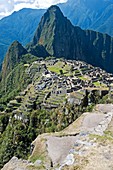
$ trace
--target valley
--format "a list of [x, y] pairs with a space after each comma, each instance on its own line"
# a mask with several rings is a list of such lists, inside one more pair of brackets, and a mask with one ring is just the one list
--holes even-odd
[[[23, 32], [18, 34], [20, 43], [16, 37], [16, 31], [14, 31], [14, 43], [9, 36], [10, 32], [9, 30], [6, 44], [8, 47], [8, 37], [11, 44], [8, 49], [1, 67], [0, 78], [0, 169], [5, 170], [64, 170], [113, 170], [113, 164], [113, 83], [113, 37], [91, 30], [84, 30], [77, 26], [72, 25], [69, 19], [66, 18], [58, 6], [53, 5], [45, 11], [41, 10], [39, 14], [35, 9], [35, 15], [31, 9], [24, 9], [20, 11], [18, 17], [18, 13], [14, 12], [10, 17], [20, 23], [17, 32]], [[88, 0], [85, 0], [83, 4], [83, 11], [87, 7], [94, 12], [94, 8], [89, 5]], [[21, 22], [25, 16], [26, 21], [29, 26], [25, 28]], [[102, 7], [104, 9], [112, 3], [106, 1]], [[34, 29], [38, 21], [40, 23], [34, 33]], [[83, 0], [78, 0], [76, 9]], [[84, 17], [83, 25], [88, 26]], [[2, 51], [4, 54], [4, 43], [0, 41], [3, 47]], [[90, 19], [95, 18], [95, 13]], [[28, 44], [24, 47], [21, 43]], [[60, 4], [61, 8], [66, 4]], [[65, 6], [65, 13], [68, 7]], [[71, 4], [71, 0], [66, 2]], [[102, 12], [98, 8], [97, 12]], [[28, 23], [30, 17], [31, 24]], [[1, 20], [4, 24], [5, 19]], [[35, 21], [32, 18], [37, 17]], [[96, 7], [95, 1], [92, 0]], [[28, 11], [30, 12], [28, 16]]]
[[[113, 16], [112, 12], [113, 8], [113, 4], [112, 0], [85, 0], [87, 1], [81, 0], [68, 0], [67, 2], [62, 4], [58, 4], [64, 15], [64, 16], [68, 18], [74, 26], [78, 26], [84, 30], [92, 30], [113, 36], [112, 24]], [[41, 18], [46, 11], [46, 9], [35, 9], [25, 8], [21, 10], [16, 12], [15, 12], [11, 15], [0, 20], [0, 31], [1, 29], [0, 36], [0, 63], [2, 63], [9, 46], [12, 42], [16, 40], [20, 42], [24, 46], [28, 43], [32, 41], [34, 34], [39, 23]]]

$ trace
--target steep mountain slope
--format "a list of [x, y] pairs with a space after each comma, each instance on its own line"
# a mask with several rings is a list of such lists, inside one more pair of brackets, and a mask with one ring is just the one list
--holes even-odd
[[14, 41], [10, 46], [8, 50], [4, 60], [3, 62], [0, 80], [0, 94], [1, 98], [0, 101], [3, 105], [8, 103], [7, 102], [7, 101], [16, 95], [28, 85], [31, 81], [29, 75], [25, 72], [26, 68], [26, 64], [28, 64], [32, 62], [38, 58], [34, 56], [33, 57], [30, 53], [29, 55], [27, 51], [18, 41]]
[[39, 22], [45, 10], [37, 9], [39, 10], [31, 9], [22, 9], [21, 11], [15, 12], [11, 15], [0, 20], [0, 54], [0, 62], [2, 61], [5, 54], [7, 50], [9, 45], [14, 41], [17, 40], [24, 45], [26, 45], [32, 38], [34, 34], [35, 29], [36, 29]]
[[2, 170], [6, 170], [9, 169], [13, 170], [17, 169], [34, 170], [38, 169], [43, 170], [47, 169], [54, 170], [56, 169], [61, 170], [90, 170], [88, 169], [97, 170], [109, 170], [113, 169], [113, 104], [99, 104], [101, 105], [96, 105], [95, 109], [91, 112], [84, 113], [75, 121], [62, 131], [53, 133], [48, 133], [40, 135], [32, 142], [32, 147], [33, 151], [29, 159], [30, 160], [24, 160], [14, 157], [4, 166]]
[[[59, 6], [62, 10], [65, 16], [67, 16], [74, 25], [77, 25], [84, 29], [90, 29], [109, 34], [109, 35], [113, 36], [113, 32], [112, 25], [113, 15], [112, 11], [113, 7], [113, 3], [112, 0], [75, 0], [68, 0], [67, 2], [63, 4], [59, 4]], [[46, 10], [34, 9], [22, 9], [21, 11], [15, 12], [11, 15], [9, 17], [3, 18], [0, 22], [0, 31], [1, 29], [0, 36], [0, 62], [3, 61], [4, 56], [7, 50], [9, 45], [15, 40], [18, 40], [22, 45], [26, 45], [29, 41], [30, 42], [33, 37], [35, 31], [41, 18], [45, 11]]]
[[62, 13], [59, 8], [59, 7], [55, 6], [51, 6], [47, 11], [42, 18], [37, 30], [36, 29], [35, 35], [31, 44], [31, 49], [37, 45], [37, 44], [41, 45], [46, 49], [49, 54], [54, 56], [57, 57], [63, 57], [67, 59], [73, 59], [82, 60], [95, 66], [101, 67], [101, 68], [106, 70], [109, 72], [113, 72], [113, 62], [112, 58], [113, 52], [113, 38], [105, 34], [103, 34], [96, 32], [88, 30], [84, 31], [78, 27], [74, 27], [68, 19], [64, 17]]
[[[57, 59], [53, 58], [44, 60], [42, 58], [38, 58], [28, 53], [26, 49], [16, 40], [10, 47], [3, 62], [2, 73], [2, 80], [0, 84], [0, 165], [0, 169], [14, 155], [20, 158], [27, 159], [35, 144], [35, 147], [30, 159], [31, 163], [13, 158], [10, 163], [3, 168], [8, 169], [8, 168], [15, 169], [48, 169], [56, 167], [67, 169], [71, 162], [72, 168], [77, 169], [85, 166], [85, 170], [92, 169], [92, 162], [95, 166], [94, 160], [101, 162], [97, 167], [98, 170], [113, 167], [112, 152], [112, 119], [113, 115], [112, 111], [113, 107], [112, 105], [108, 106], [107, 110], [96, 112], [84, 114], [81, 121], [77, 125], [76, 122], [60, 133], [58, 133], [39, 136], [30, 148], [30, 144], [36, 137], [38, 135], [42, 133], [59, 131], [66, 127], [75, 120], [86, 110], [91, 110], [93, 105], [100, 101], [104, 95], [106, 95], [103, 101], [111, 102], [113, 96], [112, 89], [109, 93], [109, 89], [112, 88], [111, 82], [112, 82], [113, 75], [107, 73], [99, 68], [95, 68], [88, 64], [78, 61], [68, 61], [65, 59]], [[108, 71], [112, 71], [113, 39], [108, 35], [88, 30], [84, 31], [78, 27], [74, 27], [69, 20], [65, 18], [60, 10], [58, 6], [53, 6], [47, 10], [47, 11], [42, 18], [33, 40], [29, 45], [29, 52], [38, 56], [46, 56], [48, 53], [57, 57], [62, 57], [70, 59], [80, 59], [101, 67]], [[107, 151], [107, 153], [103, 153], [103, 149]], [[81, 155], [85, 157], [85, 159], [81, 159]], [[96, 152], [100, 147], [99, 154]], [[75, 140], [77, 136], [80, 140]], [[89, 153], [93, 151], [94, 155]], [[89, 139], [94, 135], [93, 139]], [[106, 142], [106, 147], [103, 143]], [[99, 143], [98, 139], [101, 140]]]
[[112, 23], [113, 15], [112, 8], [113, 10], [113, 1], [111, 0], [75, 0], [77, 1], [72, 0], [68, 0], [67, 3], [59, 5], [65, 15], [69, 18], [74, 25], [78, 25], [79, 26], [83, 29], [90, 29], [102, 32], [102, 33], [106, 33], [112, 36], [113, 36], [113, 32], [111, 24]]
[[[6, 66], [5, 73], [6, 77], [4, 77], [5, 81], [0, 83], [0, 149], [0, 169], [11, 158], [15, 155], [19, 158], [27, 159], [29, 155], [30, 151], [30, 144], [36, 137], [38, 135], [45, 132], [52, 132], [61, 130], [67, 126], [75, 120], [87, 107], [90, 101], [90, 109], [93, 104], [99, 101], [104, 95], [108, 94], [109, 89], [107, 85], [110, 84], [108, 77], [113, 77], [113, 75], [107, 73], [99, 68], [95, 68], [83, 62], [77, 61], [69, 61], [61, 59], [56, 59], [54, 58], [43, 60], [40, 58], [35, 57], [30, 54], [23, 55], [25, 50], [19, 42], [15, 41], [10, 47], [6, 57], [8, 59], [3, 62]], [[96, 76], [96, 82], [94, 81], [96, 75], [98, 75], [98, 79]], [[88, 86], [89, 90], [83, 89], [83, 87], [87, 88]], [[33, 157], [33, 161], [38, 158]], [[10, 59], [10, 63], [6, 61]]]
[[113, 11], [112, 13], [113, 9], [113, 4], [109, 5], [105, 10], [104, 8], [104, 12], [100, 15], [102, 16], [98, 16], [100, 17], [96, 20], [94, 21], [96, 22], [92, 23], [91, 27], [88, 28], [92, 29], [97, 30], [97, 31], [109, 34], [109, 35], [113, 36], [112, 24], [113, 16]]
[[17, 64], [20, 62], [22, 55], [24, 55], [28, 53], [26, 49], [24, 49], [24, 48], [18, 41], [14, 41], [16, 42], [13, 42], [9, 48], [9, 49], [4, 60], [2, 68], [2, 80], [4, 81], [7, 76], [16, 65]]
[[[33, 39], [32, 46], [34, 46], [38, 44], [42, 45], [47, 48], [46, 49], [49, 54], [55, 56], [60, 57], [64, 56], [69, 58], [70, 53], [71, 51], [64, 50], [64, 47], [68, 49], [71, 48], [72, 48], [72, 46], [70, 47], [73, 34], [74, 34], [74, 28], [69, 21], [65, 18], [64, 17], [59, 8], [60, 7], [54, 6], [53, 6], [49, 8], [42, 18], [38, 28]], [[67, 38], [67, 42], [65, 41]]]
[[[52, 132], [61, 130], [66, 127], [82, 114], [86, 110], [92, 108], [92, 105], [99, 101], [105, 95], [109, 93], [108, 82], [110, 86], [110, 82], [109, 76], [112, 80], [113, 75], [92, 66], [83, 62], [77, 61], [69, 61], [61, 59], [56, 59], [52, 57], [45, 60], [36, 57], [28, 53], [21, 44], [16, 40], [10, 47], [5, 58], [2, 70], [2, 81], [0, 84], [0, 153], [0, 169], [6, 163], [15, 155], [19, 158], [27, 159], [29, 155], [33, 148], [30, 149], [31, 142], [35, 139], [37, 135], [47, 132]], [[42, 19], [42, 21], [44, 20], [43, 24], [47, 23], [48, 28], [46, 30], [49, 35], [49, 29], [53, 28], [54, 28], [54, 32], [51, 30], [53, 36], [49, 43], [54, 48], [50, 48], [51, 51], [54, 52], [55, 48], [60, 50], [58, 54], [56, 50], [56, 55], [60, 55], [63, 54], [60, 45], [62, 44], [56, 44], [57, 46], [54, 45], [57, 37], [55, 36], [57, 35], [60, 42], [60, 37], [57, 33], [57, 30], [62, 30], [62, 26], [68, 26], [67, 29], [64, 29], [65, 33], [61, 32], [64, 37], [64, 42], [66, 37], [70, 44], [73, 37], [77, 34], [79, 35], [77, 31], [84, 32], [79, 28], [75, 29], [67, 19], [63, 15], [60, 10], [57, 6], [52, 6], [47, 12]], [[35, 44], [36, 42], [36, 47], [40, 46], [44, 48], [44, 52], [46, 51], [45, 47], [41, 45], [43, 41], [39, 41], [41, 34], [39, 34], [39, 40], [37, 41], [38, 36], [36, 33], [34, 41], [32, 45], [36, 51]], [[39, 155], [33, 156], [31, 159], [32, 163], [37, 159], [43, 159], [45, 162], [45, 157]], [[107, 101], [110, 101], [112, 94], [111, 92], [110, 95], [105, 96]], [[60, 29], [59, 28], [59, 18], [57, 23], [56, 16], [58, 19], [60, 15], [61, 22]], [[71, 39], [69, 39], [69, 33], [73, 30]], [[76, 37], [75, 43], [80, 43]], [[33, 169], [33, 165], [35, 164], [31, 163], [32, 167], [29, 167]], [[43, 31], [43, 25], [42, 26], [40, 31]], [[51, 34], [50, 34], [48, 38], [51, 38]], [[15, 166], [19, 166], [17, 162]], [[47, 41], [45, 36], [45, 43]], [[66, 48], [69, 47], [65, 44]], [[37, 42], [41, 42], [38, 45]], [[50, 160], [52, 166], [52, 161]], [[77, 54], [77, 51], [74, 52]], [[73, 137], [70, 137], [71, 140]], [[45, 15], [47, 16], [45, 19]], [[45, 44], [46, 46], [49, 44]], [[59, 155], [57, 158], [59, 159]]]

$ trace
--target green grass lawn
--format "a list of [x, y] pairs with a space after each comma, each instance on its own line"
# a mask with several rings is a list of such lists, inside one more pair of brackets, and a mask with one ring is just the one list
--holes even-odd
[[[64, 71], [63, 72], [63, 74], [67, 74], [64, 76], [69, 76], [70, 75], [69, 71], [70, 73], [71, 66], [69, 65], [65, 65], [63, 61], [59, 61], [54, 65], [52, 66], [48, 66], [48, 70], [52, 72], [55, 72], [56, 74], [60, 74], [60, 70]], [[72, 76], [72, 73], [71, 74]]]
[[78, 78], [84, 81], [89, 81], [91, 79], [89, 77], [81, 76], [78, 77]]
[[49, 66], [48, 69], [49, 71], [54, 72], [58, 74], [59, 74], [61, 69], [59, 67], [53, 66]]
[[101, 84], [98, 80], [97, 82], [92, 83], [97, 87], [106, 87], [106, 85], [102, 83]]

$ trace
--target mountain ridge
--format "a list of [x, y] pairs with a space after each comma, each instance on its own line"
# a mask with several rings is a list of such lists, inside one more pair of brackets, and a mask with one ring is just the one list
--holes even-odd
[[7, 76], [16, 65], [17, 64], [20, 62], [22, 55], [24, 55], [28, 53], [26, 49], [17, 41], [14, 41], [9, 48], [4, 60], [2, 67], [2, 80], [4, 81]]
[[[0, 81], [0, 97], [0, 164], [0, 168], [13, 157], [11, 161], [3, 167], [7, 170], [10, 166], [11, 169], [20, 169], [21, 167], [27, 170], [36, 169], [55, 169], [56, 165], [60, 169], [65, 169], [69, 168], [73, 169], [80, 168], [87, 170], [92, 168], [95, 164], [94, 159], [100, 164], [96, 164], [97, 170], [101, 163], [101, 169], [113, 167], [112, 155], [110, 152], [112, 147], [113, 131], [112, 127], [113, 117], [113, 105], [107, 106], [105, 105], [96, 107], [95, 111], [91, 113], [86, 113], [82, 115], [83, 117], [74, 122], [80, 115], [86, 111], [91, 111], [96, 103], [113, 103], [113, 98], [112, 85], [113, 75], [108, 73], [101, 69], [93, 66], [87, 63], [92, 63], [109, 71], [112, 70], [113, 39], [110, 36], [89, 30], [85, 31], [78, 27], [74, 27], [66, 17], [64, 17], [58, 6], [52, 6], [47, 11], [42, 18], [33, 40], [28, 46], [28, 52], [18, 41], [14, 41], [9, 48], [3, 64], [2, 74], [4, 82]], [[91, 146], [95, 150], [94, 154], [88, 155]], [[18, 159], [18, 158], [27, 159], [29, 156], [31, 152], [30, 162]], [[61, 130], [68, 126], [69, 124], [70, 127], [59, 133], [52, 133]], [[50, 56], [46, 59], [37, 57], [40, 55]], [[103, 150], [107, 150], [107, 155], [103, 154]], [[81, 152], [86, 159], [81, 159]], [[86, 63], [79, 61], [80, 59], [88, 62]], [[47, 134], [41, 135], [43, 133], [50, 133], [47, 137]], [[71, 59], [77, 59], [75, 60], [66, 60], [66, 58]], [[75, 141], [77, 136], [79, 140]], [[32, 144], [30, 143], [35, 139], [36, 139]], [[106, 141], [107, 146], [104, 145]], [[97, 151], [99, 147], [99, 154]], [[52, 56], [58, 57], [57, 59]], [[77, 124], [75, 123], [81, 121]]]
[[[106, 33], [112, 36], [113, 36], [113, 33], [110, 24], [112, 20], [113, 15], [112, 14], [112, 10], [109, 9], [112, 8], [113, 3], [112, 0], [110, 1], [98, 0], [100, 1], [94, 0], [78, 0], [75, 4], [74, 0], [68, 0], [66, 4], [60, 4], [60, 6], [65, 16], [66, 14], [73, 24], [74, 25], [76, 25], [82, 28], [83, 29], [89, 29], [101, 32], [102, 33]], [[101, 25], [101, 29], [99, 28], [100, 26]], [[97, 23], [97, 21], [101, 21]], [[70, 10], [67, 9], [71, 8], [70, 9]], [[103, 23], [101, 22], [103, 21]], [[102, 25], [100, 24], [102, 23]]]
[[41, 10], [29, 9], [22, 9], [21, 11], [15, 12], [9, 16], [4, 18], [0, 20], [0, 31], [1, 29], [0, 36], [0, 62], [2, 62], [5, 55], [7, 51], [10, 44], [14, 42], [13, 41], [17, 40], [18, 41], [24, 46], [31, 40], [34, 34], [35, 29], [36, 29], [40, 19], [43, 14], [45, 10], [39, 9]]
[[[59, 8], [59, 7], [55, 6], [51, 6], [47, 11], [42, 18], [36, 31], [32, 43], [31, 41], [31, 46], [35, 46], [37, 44], [42, 45], [47, 51], [50, 55], [57, 57], [63, 57], [67, 59], [73, 59], [82, 60], [95, 66], [101, 67], [101, 68], [106, 70], [109, 72], [113, 72], [112, 68], [113, 64], [112, 60], [113, 48], [113, 38], [108, 35], [93, 31], [89, 30], [83, 30], [77, 26], [73, 26], [69, 20], [65, 17]], [[50, 12], [53, 10], [53, 13]]]
[[[106, 33], [112, 36], [113, 36], [112, 25], [113, 16], [112, 13], [112, 4], [113, 6], [112, 0], [111, 1], [107, 1], [101, 0], [101, 3], [100, 1], [96, 1], [96, 5], [94, 0], [87, 0], [87, 3], [84, 3], [84, 0], [80, 1], [68, 0], [66, 3], [58, 5], [62, 10], [65, 16], [66, 16], [70, 19], [73, 24], [79, 26], [83, 29], [90, 29], [104, 33]], [[0, 20], [0, 31], [1, 29], [0, 38], [0, 62], [2, 62], [7, 50], [9, 45], [15, 40], [18, 40], [22, 45], [26, 45], [28, 42], [32, 40], [35, 31], [38, 25], [40, 19], [46, 10], [28, 9], [22, 9], [21, 11], [15, 12], [11, 15]], [[91, 9], [95, 7], [95, 11]], [[29, 25], [32, 24], [32, 26]], [[24, 30], [24, 35], [23, 33]]]

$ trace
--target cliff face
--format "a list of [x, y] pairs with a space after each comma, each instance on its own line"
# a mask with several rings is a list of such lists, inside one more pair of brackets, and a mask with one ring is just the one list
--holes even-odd
[[31, 45], [32, 47], [37, 45], [38, 44], [43, 46], [49, 54], [54, 56], [57, 57], [63, 57], [67, 59], [77, 59], [82, 60], [94, 65], [94, 66], [98, 66], [108, 71], [109, 72], [113, 72], [113, 68], [112, 70], [113, 64], [112, 58], [113, 54], [113, 38], [105, 34], [103, 34], [93, 31], [87, 30], [83, 30], [78, 27], [74, 27], [68, 19], [64, 17], [62, 13], [59, 8], [59, 7], [55, 6], [51, 6], [47, 11], [42, 18], [38, 28], [37, 29], [32, 42]]
[[[59, 56], [57, 57], [65, 56], [69, 56], [69, 50], [72, 37], [74, 33], [74, 29], [70, 22], [64, 17], [60, 10], [57, 6], [53, 6], [48, 9], [48, 10], [44, 15], [42, 18], [38, 28], [33, 39], [33, 45], [35, 45], [38, 43], [44, 46], [50, 55]], [[65, 48], [67, 49], [65, 52]], [[69, 48], [68, 46], [69, 44]]]

